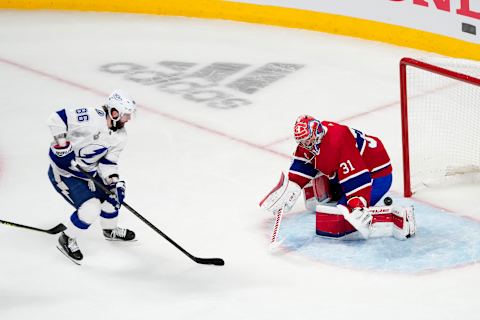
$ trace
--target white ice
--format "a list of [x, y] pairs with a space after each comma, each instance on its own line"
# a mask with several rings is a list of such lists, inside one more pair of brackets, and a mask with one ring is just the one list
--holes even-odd
[[[275, 256], [267, 251], [272, 217], [258, 209], [258, 202], [276, 183], [281, 170], [287, 169], [294, 145], [291, 135], [292, 123], [299, 114], [308, 113], [323, 119], [341, 122], [381, 137], [390, 153], [395, 171], [392, 195], [400, 197], [402, 189], [399, 105], [398, 61], [403, 56], [420, 57], [432, 54], [379, 43], [307, 31], [232, 22], [142, 15], [33, 11], [0, 11], [0, 219], [45, 228], [52, 227], [65, 219], [73, 211], [53, 189], [47, 178], [49, 135], [45, 122], [49, 113], [59, 108], [102, 104], [107, 94], [117, 88], [128, 91], [140, 105], [136, 118], [128, 125], [129, 143], [121, 159], [121, 174], [127, 182], [127, 202], [149, 220], [194, 255], [202, 257], [221, 257], [227, 262], [224, 267], [205, 266], [194, 263], [125, 209], [121, 212], [121, 224], [134, 230], [140, 240], [134, 243], [112, 243], [103, 240], [99, 226], [95, 223], [78, 241], [86, 258], [79, 268], [56, 250], [57, 237], [0, 224], [0, 319], [316, 319], [479, 319], [480, 266], [474, 261], [463, 266], [413, 274], [381, 271], [351, 267], [346, 258], [345, 265], [326, 263], [294, 249]], [[238, 77], [269, 63], [288, 63], [305, 65], [301, 69], [251, 95], [232, 90], [222, 82], [213, 89], [252, 101], [250, 105], [224, 110], [158, 89], [155, 85], [144, 85], [125, 79], [123, 75], [100, 72], [100, 66], [116, 62], [131, 62], [156, 70], [160, 61], [196, 62], [195, 70], [217, 62], [243, 63], [250, 65]], [[469, 216], [473, 225], [478, 224], [478, 184], [425, 192], [415, 195], [422, 205], [431, 204], [450, 212], [449, 217]], [[449, 235], [437, 234], [435, 239], [449, 245]], [[298, 230], [297, 236], [312, 235], [312, 229]], [[457, 250], [478, 252], [478, 248], [457, 246]], [[300, 202], [292, 216], [305, 210]]]

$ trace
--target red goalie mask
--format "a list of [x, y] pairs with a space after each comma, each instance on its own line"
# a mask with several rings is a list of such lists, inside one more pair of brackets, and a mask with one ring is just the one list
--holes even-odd
[[298, 117], [295, 123], [294, 128], [294, 134], [296, 142], [304, 148], [312, 152], [313, 154], [318, 155], [321, 141], [325, 133], [323, 127], [319, 121], [312, 117], [307, 115], [303, 115]]

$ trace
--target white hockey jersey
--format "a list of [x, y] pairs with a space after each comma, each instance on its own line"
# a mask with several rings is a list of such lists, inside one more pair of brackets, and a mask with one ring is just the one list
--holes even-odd
[[[86, 107], [88, 108], [66, 109], [62, 109], [52, 113], [47, 123], [51, 131], [53, 137], [66, 133], [66, 138], [72, 145], [76, 157], [76, 161], [79, 166], [86, 171], [92, 174], [98, 173], [103, 180], [113, 174], [118, 174], [118, 165], [119, 155], [126, 145], [127, 135], [125, 128], [118, 129], [114, 132], [108, 128], [106, 117], [106, 112], [101, 108]], [[69, 171], [64, 170], [55, 165], [51, 160], [52, 167], [56, 173], [66, 177], [77, 176], [83, 176], [77, 169], [71, 166]]]

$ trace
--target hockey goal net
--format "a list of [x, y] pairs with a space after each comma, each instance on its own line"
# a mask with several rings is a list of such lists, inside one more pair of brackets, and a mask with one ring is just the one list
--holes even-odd
[[416, 191], [426, 186], [432, 186], [463, 181], [474, 181], [480, 177], [480, 63], [468, 60], [440, 58], [424, 60], [417, 60], [410, 58], [403, 58], [400, 63], [401, 101], [404, 180], [404, 196], [409, 197]]

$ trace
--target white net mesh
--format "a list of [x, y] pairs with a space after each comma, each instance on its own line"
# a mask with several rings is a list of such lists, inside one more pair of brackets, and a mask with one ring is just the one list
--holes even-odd
[[[423, 186], [427, 186], [446, 182], [460, 182], [464, 180], [470, 181], [479, 175], [480, 169], [480, 86], [447, 77], [443, 75], [417, 68], [412, 66], [407, 66], [407, 97], [408, 109], [410, 174], [412, 191], [418, 190]], [[466, 60], [442, 58], [438, 59], [420, 60], [427, 63], [480, 79], [480, 63]]]

